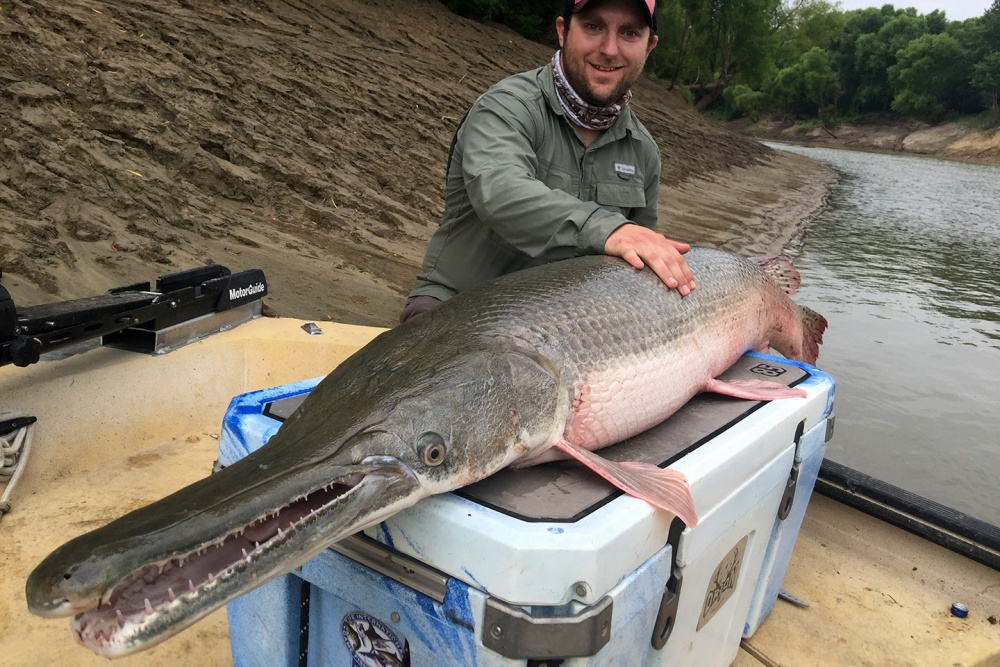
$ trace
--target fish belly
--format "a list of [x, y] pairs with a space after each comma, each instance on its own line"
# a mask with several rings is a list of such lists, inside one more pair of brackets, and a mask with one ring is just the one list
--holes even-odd
[[[612, 357], [605, 366], [571, 369], [568, 374], [574, 377], [563, 439], [575, 445], [594, 451], [629, 438], [657, 425], [673, 414], [704, 388], [709, 381], [728, 368], [748, 350], [761, 344], [760, 319], [753, 310], [737, 307], [725, 310], [725, 317], [703, 317], [684, 334], [664, 330], [662, 338], [651, 347]], [[567, 458], [562, 451], [549, 449], [531, 462], [536, 463]]]

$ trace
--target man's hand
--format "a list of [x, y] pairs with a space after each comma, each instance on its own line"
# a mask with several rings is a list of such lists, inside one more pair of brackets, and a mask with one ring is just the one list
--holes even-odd
[[621, 257], [637, 269], [642, 269], [647, 264], [668, 287], [678, 290], [683, 297], [696, 288], [694, 277], [682, 255], [691, 249], [688, 244], [667, 239], [662, 234], [636, 224], [625, 224], [614, 231], [608, 238], [605, 245], [605, 254]]

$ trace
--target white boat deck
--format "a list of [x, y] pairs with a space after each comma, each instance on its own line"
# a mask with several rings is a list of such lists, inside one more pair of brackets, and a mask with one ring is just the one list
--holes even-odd
[[[207, 475], [217, 454], [219, 426], [229, 400], [235, 394], [321, 375], [379, 332], [375, 329], [323, 323], [324, 335], [307, 336], [296, 319], [260, 319], [157, 358], [107, 348], [26, 368], [0, 368], [0, 409], [22, 409], [39, 417], [26, 472], [12, 498], [13, 511], [0, 520], [0, 628], [4, 641], [2, 665], [104, 665], [107, 661], [74, 644], [66, 619], [48, 620], [31, 616], [25, 606], [24, 583], [30, 570], [53, 549], [69, 539]], [[796, 667], [833, 665], [989, 667], [1000, 664], [1000, 626], [988, 620], [1000, 618], [1000, 573], [823, 497], [813, 496], [783, 589], [811, 604], [806, 610], [779, 600], [767, 621], [745, 645], [734, 665]], [[220, 611], [154, 649], [117, 661], [122, 665], [231, 665], [225, 611]], [[953, 601], [963, 601], [971, 610], [967, 619], [952, 617], [948, 609]]]

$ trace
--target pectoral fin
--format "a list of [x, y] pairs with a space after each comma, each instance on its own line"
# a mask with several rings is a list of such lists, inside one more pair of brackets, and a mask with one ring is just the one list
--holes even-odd
[[635, 462], [613, 462], [574, 444], [562, 440], [553, 446], [576, 459], [594, 471], [610, 483], [631, 495], [647, 501], [656, 507], [676, 515], [689, 527], [694, 527], [697, 523], [697, 517], [687, 481], [683, 474], [670, 468], [660, 468], [652, 464]]
[[782, 398], [806, 397], [808, 393], [801, 389], [793, 388], [777, 382], [752, 379], [744, 379], [726, 380], [712, 379], [706, 385], [703, 390], [743, 399], [767, 401]]

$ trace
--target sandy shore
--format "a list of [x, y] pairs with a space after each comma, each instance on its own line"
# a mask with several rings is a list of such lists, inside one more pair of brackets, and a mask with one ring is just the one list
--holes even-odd
[[825, 204], [830, 187], [837, 179], [834, 171], [812, 160], [790, 153], [776, 152], [774, 158], [766, 164], [721, 170], [702, 178], [694, 178], [668, 188], [663, 194], [664, 233], [695, 244], [709, 245], [746, 255], [778, 254], [794, 248], [806, 224]]
[[1000, 164], [1000, 127], [989, 130], [973, 130], [956, 122], [933, 125], [913, 120], [903, 122], [867, 125], [843, 124], [831, 130], [801, 124], [766, 121], [756, 123], [740, 120], [727, 125], [748, 136], [805, 145], [885, 152], [906, 153], [990, 164]]

